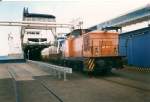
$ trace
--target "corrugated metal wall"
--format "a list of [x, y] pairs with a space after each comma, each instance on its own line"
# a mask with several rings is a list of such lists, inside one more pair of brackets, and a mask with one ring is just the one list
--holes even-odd
[[131, 65], [132, 65], [140, 67], [150, 68], [150, 27], [148, 27], [146, 28], [141, 29], [134, 31], [129, 32], [121, 34], [120, 33], [119, 40], [119, 54], [122, 56], [126, 56], [128, 61], [128, 64]]

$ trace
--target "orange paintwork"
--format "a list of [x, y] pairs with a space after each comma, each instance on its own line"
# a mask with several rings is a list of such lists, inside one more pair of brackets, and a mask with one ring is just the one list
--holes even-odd
[[[114, 32], [116, 33], [112, 32], [93, 32], [89, 33], [85, 35], [83, 35], [83, 39], [85, 39], [83, 46], [83, 56], [86, 57], [99, 57], [106, 56], [104, 57], [113, 56], [118, 56], [118, 33]], [[88, 42], [88, 44], [86, 44], [86, 39]]]
[[105, 57], [114, 56], [118, 56], [118, 33], [110, 32], [106, 32], [99, 31], [95, 32], [90, 32], [77, 37], [71, 37], [71, 36], [66, 40], [65, 47], [66, 45], [65, 50], [65, 57]]
[[65, 57], [73, 57], [73, 43], [72, 45], [73, 41], [73, 38], [71, 37], [67, 37], [69, 38], [65, 41], [65, 45], [64, 52]]
[[83, 37], [81, 36], [78, 37], [73, 39], [73, 57], [80, 57], [84, 54], [81, 52], [83, 52], [82, 48], [83, 50]]

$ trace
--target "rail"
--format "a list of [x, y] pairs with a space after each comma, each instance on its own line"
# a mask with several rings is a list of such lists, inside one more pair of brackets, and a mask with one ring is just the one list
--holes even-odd
[[15, 99], [16, 102], [20, 102], [20, 98], [18, 90], [18, 83], [16, 79], [15, 78], [15, 74], [12, 69], [11, 70], [8, 66], [7, 68], [9, 73], [12, 78], [13, 84], [15, 95], [16, 98]]
[[50, 68], [52, 73], [54, 74], [52, 75], [58, 76], [58, 79], [61, 79], [63, 73], [63, 78], [65, 82], [67, 79], [67, 74], [72, 74], [72, 68], [60, 66], [55, 65], [42, 62], [29, 60], [27, 62], [35, 64], [41, 67], [43, 67]]

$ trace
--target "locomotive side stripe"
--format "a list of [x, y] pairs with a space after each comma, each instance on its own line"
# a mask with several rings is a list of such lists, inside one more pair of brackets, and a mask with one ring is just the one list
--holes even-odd
[[[92, 65], [90, 68], [91, 72], [92, 71], [95, 65], [93, 62]], [[94, 60], [93, 59], [93, 61], [94, 61]]]
[[94, 64], [94, 60], [93, 58], [89, 67], [90, 70], [93, 70]]
[[93, 71], [93, 67], [94, 69], [95, 64], [93, 64], [92, 69]]
[[95, 59], [89, 59], [91, 58], [87, 59], [84, 61], [84, 65], [85, 64], [87, 69], [90, 71], [92, 71], [95, 65], [94, 63]]
[[89, 59], [88, 64], [88, 66], [90, 66], [92, 59]]
[[93, 58], [89, 66], [89, 69], [91, 69], [91, 67], [93, 64]]

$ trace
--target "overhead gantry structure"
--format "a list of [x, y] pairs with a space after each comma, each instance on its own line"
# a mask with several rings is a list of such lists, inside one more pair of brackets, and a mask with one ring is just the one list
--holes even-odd
[[[51, 30], [53, 28], [66, 28], [70, 29], [74, 27], [72, 26], [74, 25], [70, 24], [57, 23], [53, 22], [44, 22], [30, 21], [0, 21], [0, 26], [17, 26], [22, 28], [21, 33], [21, 39], [23, 39], [24, 33], [23, 34], [24, 29], [38, 29], [47, 30]], [[55, 39], [57, 35], [56, 33], [52, 33], [54, 37]]]
[[[37, 29], [50, 30], [55, 27], [58, 28], [69, 28], [70, 29], [74, 26], [71, 24], [66, 24], [60, 23], [48, 22], [44, 22], [30, 21], [0, 21], [0, 26], [18, 26], [19, 28], [19, 26], [25, 29]], [[55, 34], [54, 36], [56, 36]]]
[[69, 28], [73, 25], [71, 24], [66, 24], [60, 23], [48, 22], [44, 22], [30, 21], [0, 21], [0, 26], [16, 26], [31, 27], [44, 27], [42, 29], [47, 29], [45, 27], [56, 27], [65, 28]]
[[[67, 24], [52, 22], [45, 22], [31, 21], [0, 21], [0, 26], [12, 26], [21, 27], [21, 37], [20, 35], [22, 49], [23, 51], [23, 56], [24, 54], [24, 49], [25, 51], [24, 47], [23, 40], [25, 32], [25, 29], [36, 29], [47, 30], [51, 30], [54, 37], [54, 39], [55, 41], [57, 37], [57, 33], [54, 31], [53, 33], [52, 29], [55, 28], [67, 28], [71, 30], [73, 27], [73, 25], [71, 24]], [[42, 45], [45, 46], [49, 46], [49, 44], [47, 45]]]
[[126, 14], [110, 20], [103, 22], [94, 26], [88, 28], [88, 29], [93, 31], [94, 30], [101, 30], [106, 28], [117, 27], [115, 28], [119, 27], [120, 28], [134, 24], [139, 23], [141, 22], [150, 20], [150, 5], [148, 5], [146, 6], [141, 8], [133, 11]]

